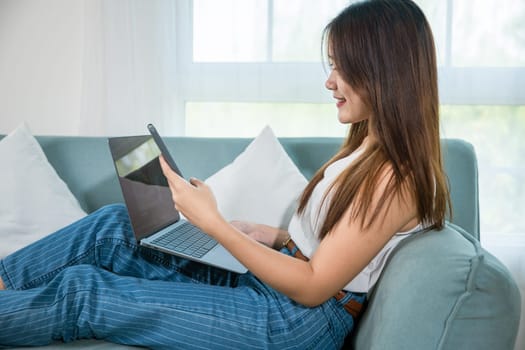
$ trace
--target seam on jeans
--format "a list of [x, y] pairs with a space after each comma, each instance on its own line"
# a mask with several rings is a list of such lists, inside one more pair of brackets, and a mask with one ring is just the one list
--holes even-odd
[[0, 261], [1, 264], [2, 272], [0, 272], [0, 274], [2, 278], [2, 280], [6, 289], [13, 289], [13, 283], [8, 273], [3, 260]]
[[65, 264], [56, 268], [52, 271], [38, 277], [26, 283], [19, 288], [22, 289], [28, 289], [32, 288], [36, 285], [40, 284], [43, 281], [47, 280], [52, 279], [57, 275], [69, 267], [77, 265], [80, 265], [75, 262], [77, 262], [91, 253], [96, 247], [93, 247], [86, 251], [82, 254], [75, 257], [74, 259], [70, 260]]
[[[170, 259], [165, 259], [159, 254], [167, 254], [165, 253], [135, 244], [128, 242], [130, 241], [114, 238], [107, 238], [98, 241], [108, 241], [108, 240], [121, 242], [119, 245], [133, 250], [138, 254], [151, 259], [157, 263], [167, 267], [175, 272], [184, 274], [187, 277], [196, 283], [200, 284], [202, 282], [198, 280], [191, 277], [192, 273], [188, 270], [181, 267], [171, 262]], [[118, 254], [118, 249], [116, 249], [116, 253]]]
[[[69, 267], [77, 265], [79, 261], [92, 254], [99, 246], [104, 245], [109, 242], [118, 242], [117, 245], [126, 247], [135, 251], [139, 254], [144, 254], [161, 264], [168, 267], [176, 272], [182, 273], [196, 283], [202, 283], [202, 282], [191, 277], [192, 275], [190, 271], [173, 264], [168, 260], [164, 259], [157, 254], [154, 253], [155, 251], [150, 252], [139, 245], [133, 244], [126, 240], [112, 237], [113, 238], [103, 238], [96, 240], [94, 244], [91, 247], [81, 254], [76, 256], [62, 265], [57, 267], [52, 271], [37, 277], [21, 286], [21, 290], [33, 288], [36, 285], [40, 284], [44, 281], [52, 279], [61, 272]], [[11, 285], [13, 285], [12, 281], [8, 280]]]
[[[138, 253], [143, 255], [168, 268], [174, 271], [174, 272], [182, 274], [192, 282], [196, 284], [208, 284], [198, 279], [193, 277], [195, 272], [191, 269], [185, 267], [187, 266], [181, 266], [177, 264], [172, 263], [171, 258], [170, 260], [171, 255], [154, 249], [142, 246], [137, 246], [138, 250]], [[200, 263], [192, 261], [182, 257], [178, 257], [172, 256], [183, 260], [187, 260], [191, 263], [198, 264]], [[167, 260], [162, 256], [167, 256], [168, 258]]]
[[326, 336], [325, 334], [329, 332], [332, 343], [334, 342], [334, 338], [330, 323], [328, 323], [323, 325], [321, 331], [318, 336], [314, 339], [313, 339], [311, 343], [307, 344], [305, 348], [307, 350], [313, 350], [318, 349], [318, 346], [320, 342], [324, 340]]
[[[99, 296], [112, 298], [119, 301], [123, 300], [131, 303], [144, 305], [145, 309], [147, 309], [149, 305], [161, 306], [168, 310], [173, 309], [186, 314], [194, 315], [195, 311], [189, 311], [179, 307], [173, 307], [162, 304], [140, 301], [130, 296], [120, 295], [116, 296], [112, 294], [105, 293], [101, 293], [88, 287], [84, 288], [80, 288], [76, 290], [58, 295], [56, 297], [52, 302], [46, 305], [32, 306], [32, 310], [43, 310], [54, 307], [61, 303], [62, 303], [72, 295], [77, 295], [82, 294], [87, 295], [91, 294], [97, 297]], [[221, 322], [227, 323], [239, 328], [249, 331], [254, 331], [260, 334], [266, 334], [266, 325], [256, 324], [250, 325], [245, 322], [238, 321], [222, 318], [216, 315], [211, 314], [211, 318], [219, 320]], [[81, 318], [82, 312], [79, 312], [77, 316], [73, 321], [75, 328]], [[96, 338], [98, 332], [92, 328], [91, 330]], [[60, 337], [64, 335], [63, 332], [68, 331], [65, 329], [61, 329]], [[210, 313], [198, 313], [206, 316], [210, 316]]]
[[[322, 306], [327, 320], [330, 325], [329, 330], [332, 336], [333, 341], [337, 343], [338, 342], [342, 344], [344, 342], [344, 338], [354, 330], [356, 325], [356, 321], [353, 318], [335, 298], [331, 298], [326, 302]], [[342, 339], [340, 337], [341, 335], [339, 333], [343, 328], [345, 333]], [[349, 321], [345, 318], [350, 318], [351, 322], [350, 328], [347, 330]], [[337, 325], [335, 324], [337, 321]]]
[[29, 289], [36, 285], [40, 284], [42, 282], [53, 278], [68, 267], [79, 265], [77, 262], [92, 254], [97, 247], [103, 245], [107, 242], [119, 241], [121, 245], [125, 245], [129, 248], [133, 248], [133, 245], [127, 241], [122, 239], [112, 238], [102, 238], [95, 241], [95, 243], [91, 247], [81, 254], [76, 256], [61, 266], [57, 267], [53, 270], [30, 281], [21, 286], [20, 289]]
[[[215, 314], [209, 309], [201, 307], [192, 307], [181, 304], [176, 305], [168, 303], [145, 301], [136, 298], [132, 295], [126, 294], [120, 295], [117, 297], [109, 293], [110, 296], [115, 298], [118, 300], [125, 300], [134, 304], [139, 304], [147, 306], [149, 305], [153, 306], [162, 307], [168, 314], [170, 309], [192, 315], [199, 315], [218, 320], [232, 325], [239, 326], [244, 329], [248, 329], [267, 330], [268, 328], [267, 323], [263, 322], [257, 322], [249, 323], [244, 320], [242, 321], [231, 318], [227, 318], [224, 316]], [[97, 290], [88, 289], [84, 290], [97, 295], [108, 297], [108, 294], [99, 291]], [[220, 287], [224, 289], [228, 287]]]
[[[215, 319], [225, 323], [231, 324], [244, 329], [251, 330], [255, 329], [258, 330], [267, 330], [267, 325], [259, 323], [249, 323], [244, 320], [242, 321], [237, 320], [229, 318], [226, 318], [208, 311], [208, 312], [201, 309], [197, 310], [189, 308], [182, 306], [167, 306], [160, 304], [168, 310], [174, 310], [192, 315], [198, 315], [206, 317], [210, 319]], [[142, 303], [145, 305], [157, 305], [154, 303]]]
[[[138, 254], [147, 259], [150, 259], [159, 264], [171, 270], [176, 273], [184, 275], [190, 282], [197, 284], [204, 284], [201, 280], [194, 278], [194, 274], [192, 270], [180, 265], [172, 263], [171, 258], [170, 260], [171, 255], [151, 248], [135, 244], [132, 243], [126, 240], [121, 240], [122, 244], [119, 245], [129, 248], [133, 250]], [[180, 257], [180, 259], [185, 260], [189, 260], [184, 258]], [[120, 240], [113, 238], [107, 238], [114, 240]], [[117, 255], [119, 250], [116, 250]], [[193, 262], [196, 264], [198, 262]]]
[[192, 272], [177, 265], [172, 263], [170, 259], [166, 259], [159, 255], [167, 254], [162, 252], [154, 250], [150, 248], [138, 246], [137, 252], [142, 255], [153, 260], [157, 263], [178, 273], [181, 273], [195, 283], [198, 284], [202, 283], [202, 282], [192, 277]]

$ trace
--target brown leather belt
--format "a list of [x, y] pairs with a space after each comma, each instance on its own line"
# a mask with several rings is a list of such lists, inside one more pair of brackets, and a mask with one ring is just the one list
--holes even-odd
[[[363, 309], [363, 304], [353, 299], [349, 299], [343, 306], [346, 311], [356, 320], [358, 319]], [[289, 239], [284, 245], [294, 257], [300, 259], [304, 261], [309, 261], [309, 259], [305, 256], [302, 253], [293, 241], [293, 240]], [[340, 291], [333, 297], [338, 301], [342, 300], [347, 294], [347, 292], [343, 290]]]

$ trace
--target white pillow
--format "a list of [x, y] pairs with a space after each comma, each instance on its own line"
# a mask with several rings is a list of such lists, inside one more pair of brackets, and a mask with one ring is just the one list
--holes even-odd
[[11, 133], [0, 141], [0, 161], [2, 168], [0, 175], [0, 237], [2, 241], [0, 245], [0, 257], [4, 257], [9, 254], [70, 223], [77, 220], [86, 215], [66, 185], [59, 177], [48, 161], [40, 146], [23, 123]]
[[267, 126], [260, 133], [234, 161], [204, 181], [211, 187], [216, 198], [219, 209], [226, 220], [242, 220], [265, 224], [276, 227], [286, 228], [297, 206], [297, 201], [307, 183], [306, 179], [300, 172], [277, 139], [271, 128]]

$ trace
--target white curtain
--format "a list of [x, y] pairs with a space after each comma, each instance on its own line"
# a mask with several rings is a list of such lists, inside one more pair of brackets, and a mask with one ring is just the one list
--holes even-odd
[[154, 122], [163, 130], [171, 125], [175, 101], [175, 15], [176, 2], [169, 0], [0, 0], [0, 7], [0, 111], [0, 133], [8, 133], [24, 120], [35, 134], [74, 135], [113, 135], [145, 132], [145, 123]]
[[170, 125], [176, 101], [174, 94], [175, 63], [175, 7], [173, 1], [165, 0], [84, 0], [84, 48], [82, 72], [80, 120], [78, 134], [83, 135], [122, 135], [146, 133], [146, 123], [156, 123], [162, 130]]

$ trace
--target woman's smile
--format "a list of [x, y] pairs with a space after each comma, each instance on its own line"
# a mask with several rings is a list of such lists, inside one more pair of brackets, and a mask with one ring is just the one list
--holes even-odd
[[336, 100], [336, 104], [337, 108], [339, 108], [343, 106], [346, 103], [346, 99], [342, 97], [333, 96]]

